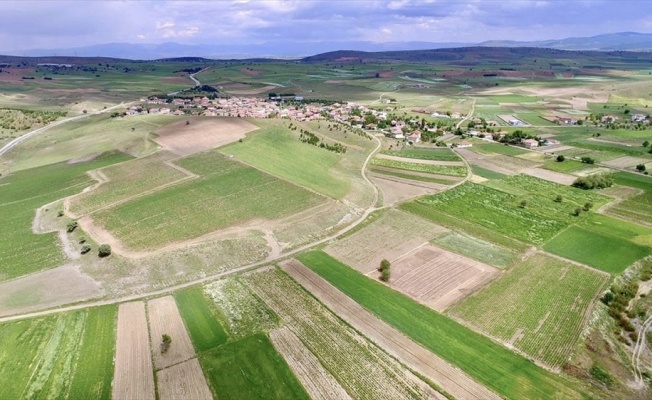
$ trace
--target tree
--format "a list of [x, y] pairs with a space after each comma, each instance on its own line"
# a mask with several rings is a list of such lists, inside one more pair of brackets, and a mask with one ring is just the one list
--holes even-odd
[[555, 199], [554, 200], [555, 202], [560, 203], [564, 200], [563, 199], [561, 195], [557, 195]]
[[584, 204], [583, 209], [584, 211], [588, 211], [593, 207], [593, 203], [589, 201]]
[[579, 216], [581, 214], [582, 210], [580, 207], [579, 207], [575, 208], [575, 209], [573, 213], [574, 216]]
[[380, 264], [379, 268], [378, 269], [381, 273], [380, 280], [384, 282], [388, 282], [390, 280], [391, 272], [390, 273], [391, 264], [388, 260], [384, 259], [383, 259]]
[[528, 203], [527, 200], [523, 200], [519, 203], [519, 207], [522, 208], [526, 208]]
[[67, 224], [67, 231], [68, 233], [72, 232], [76, 229], [78, 225], [77, 221], [72, 221]]
[[636, 168], [639, 172], [643, 172], [646, 171], [646, 165], [644, 164], [638, 164], [636, 167]]
[[557, 162], [564, 162], [565, 160], [565, 156], [563, 155], [558, 155], [556, 159]]
[[91, 246], [88, 244], [84, 244], [81, 248], [80, 252], [82, 253], [80, 254], [85, 254], [89, 252], [91, 250]]
[[590, 157], [581, 157], [581, 161], [582, 163], [593, 164], [595, 163], [595, 159], [594, 159]]
[[642, 145], [644, 147], [648, 147], [650, 144], [648, 140], [645, 140]]
[[171, 345], [172, 341], [171, 337], [167, 334], [163, 334], [162, 336], [161, 349], [161, 353], [166, 353], [169, 349]]
[[103, 244], [99, 246], [98, 251], [98, 256], [101, 257], [106, 257], [110, 255], [111, 253], [111, 246], [107, 244]]

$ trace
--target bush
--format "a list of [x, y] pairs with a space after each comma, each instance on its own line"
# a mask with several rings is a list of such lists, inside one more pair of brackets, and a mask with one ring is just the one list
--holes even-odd
[[388, 260], [384, 259], [380, 262], [380, 266], [378, 269], [381, 273], [380, 280], [384, 282], [388, 282], [390, 280], [391, 272], [390, 273], [391, 264]]
[[560, 203], [563, 201], [563, 197], [561, 195], [557, 195], [555, 199], [554, 200], [555, 202]]
[[91, 250], [91, 246], [88, 244], [84, 244], [81, 248], [80, 252], [82, 253], [80, 254], [85, 254], [89, 252]]
[[166, 353], [169, 349], [171, 345], [172, 341], [171, 337], [167, 334], [163, 334], [162, 336], [161, 349], [161, 353]]
[[78, 225], [77, 221], [72, 221], [67, 224], [67, 232], [69, 233], [74, 231], [78, 226]]
[[527, 202], [526, 200], [522, 200], [519, 204], [519, 207], [522, 208], [526, 208], [528, 203]]
[[62, 217], [64, 214], [65, 213], [61, 210], [57, 212], [57, 217]]
[[614, 383], [614, 379], [602, 368], [595, 364], [589, 369], [589, 374], [596, 380], [602, 383], [608, 387], [611, 387]]
[[98, 251], [98, 256], [101, 257], [106, 257], [110, 255], [111, 253], [111, 249], [110, 245], [106, 244], [103, 244], [99, 246]]
[[565, 160], [565, 156], [563, 155], [558, 155], [556, 159], [557, 162], [564, 162]]
[[577, 216], [579, 216], [581, 214], [582, 210], [580, 207], [576, 207], [572, 214], [572, 215]]
[[614, 182], [613, 178], [607, 174], [596, 174], [588, 176], [577, 178], [571, 186], [575, 187], [588, 190], [589, 189], [594, 189], [598, 188], [600, 189], [607, 188], [612, 186]]
[[78, 243], [80, 244], [84, 244], [86, 242], [86, 238], [82, 236], [81, 238], [80, 236]]
[[646, 165], [644, 164], [638, 164], [636, 167], [637, 171], [642, 172], [646, 171]]
[[589, 211], [593, 206], [593, 203], [591, 202], [586, 202], [583, 207], [584, 212], [585, 211]]
[[584, 156], [586, 157], [581, 157], [581, 161], [582, 163], [593, 164], [595, 163], [595, 159], [591, 158], [592, 157], [588, 157]]

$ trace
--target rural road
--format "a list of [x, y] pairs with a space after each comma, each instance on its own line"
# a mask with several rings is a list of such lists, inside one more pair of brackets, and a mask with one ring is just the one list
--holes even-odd
[[124, 107], [127, 103], [120, 103], [120, 104], [92, 113], [84, 114], [74, 117], [67, 118], [53, 122], [45, 126], [24, 134], [19, 137], [14, 139], [5, 145], [0, 151], [0, 157], [17, 145], [26, 140], [50, 129], [59, 125], [89, 117], [93, 115], [97, 115], [111, 110], [118, 107]]
[[632, 364], [634, 368], [634, 374], [636, 378], [636, 382], [641, 385], [644, 385], [643, 376], [640, 367], [640, 357], [641, 353], [645, 350], [646, 344], [647, 331], [652, 327], [652, 316], [645, 320], [641, 327], [635, 346], [633, 350], [632, 359]]
[[472, 99], [472, 107], [470, 112], [461, 120], [456, 124], [455, 129], [458, 129], [461, 125], [463, 123], [467, 120], [472, 117], [475, 111], [475, 106], [476, 100], [474, 99]]

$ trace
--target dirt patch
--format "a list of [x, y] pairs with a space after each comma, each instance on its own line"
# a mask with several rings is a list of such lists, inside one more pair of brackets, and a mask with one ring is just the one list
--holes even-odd
[[311, 353], [295, 335], [287, 328], [283, 327], [270, 332], [269, 336], [275, 348], [284, 358], [311, 398], [317, 400], [340, 399], [345, 400], [351, 398], [348, 394], [337, 381], [322, 365], [315, 355]]
[[610, 167], [617, 168], [630, 168], [635, 166], [639, 164], [646, 164], [650, 160], [635, 157], [627, 156], [619, 157], [610, 161], [606, 161], [602, 163]]
[[424, 182], [405, 179], [373, 173], [368, 173], [368, 176], [381, 192], [384, 206], [391, 206], [413, 198], [428, 194], [433, 194], [438, 192], [447, 187], [447, 186], [434, 183]]
[[33, 274], [6, 282], [0, 283], [0, 316], [4, 316], [28, 312], [40, 309], [50, 308], [101, 297], [105, 294], [98, 282], [83, 273], [74, 265], [66, 265]]
[[521, 171], [522, 173], [538, 178], [563, 185], [571, 185], [578, 177], [571, 175], [539, 168], [529, 168]]
[[392, 262], [392, 277], [390, 286], [398, 290], [440, 312], [491, 281], [499, 274], [499, 270], [483, 263], [467, 258], [431, 245], [426, 245]]
[[[455, 398], [466, 399], [499, 399], [501, 398], [478, 383], [460, 370], [452, 366], [431, 352], [409, 339], [400, 332], [379, 319], [310, 270], [297, 261], [291, 260], [282, 265], [282, 268], [319, 300], [357, 330], [390, 354], [396, 357], [411, 369], [433, 381]], [[436, 398], [445, 398], [440, 395]]]
[[[27, 82], [21, 78], [24, 76], [31, 76], [35, 72], [34, 68], [2, 68], [2, 73], [0, 73], [0, 82], [20, 84]], [[33, 80], [28, 80], [29, 81]]]
[[208, 118], [204, 119], [192, 119], [188, 125], [184, 120], [166, 126], [154, 132], [159, 136], [154, 140], [164, 148], [178, 155], [184, 156], [210, 150], [236, 141], [245, 137], [245, 134], [259, 128], [254, 125], [241, 119], [235, 118]]
[[118, 312], [117, 336], [112, 399], [155, 399], [155, 391], [154, 380], [145, 307], [143, 301], [120, 304]]
[[188, 399], [199, 400], [212, 400], [213, 398], [199, 363], [197, 359], [195, 358], [162, 370], [157, 372], [157, 379], [159, 400], [184, 400]]
[[[167, 296], [147, 302], [147, 307], [154, 364], [157, 369], [165, 368], [189, 359], [195, 356], [195, 352], [176, 304], [175, 299], [171, 296]], [[163, 334], [167, 334], [171, 337], [172, 342], [168, 350], [163, 353], [161, 345]]]

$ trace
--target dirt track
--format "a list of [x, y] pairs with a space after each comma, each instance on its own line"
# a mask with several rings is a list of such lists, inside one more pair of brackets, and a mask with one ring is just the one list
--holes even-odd
[[292, 260], [283, 264], [282, 268], [288, 273], [311, 293], [339, 316], [386, 351], [399, 359], [409, 367], [436, 383], [446, 391], [458, 399], [500, 399], [500, 397], [478, 383], [474, 381], [460, 370], [452, 366], [431, 352], [409, 339], [400, 332], [374, 316], [320, 277], [297, 261]]

